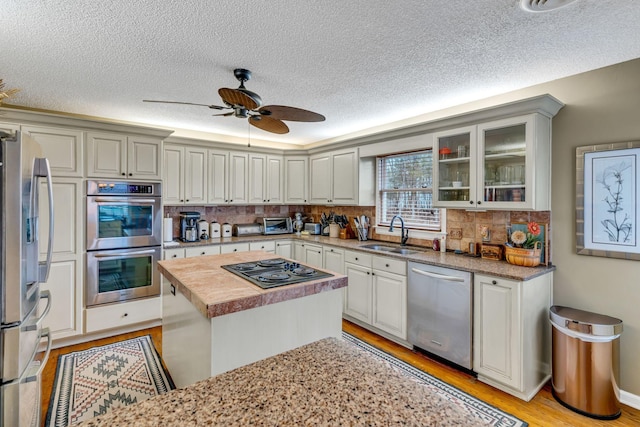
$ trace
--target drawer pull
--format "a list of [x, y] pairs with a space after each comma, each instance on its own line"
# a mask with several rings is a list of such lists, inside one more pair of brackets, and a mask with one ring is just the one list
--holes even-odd
[[127, 317], [128, 315], [128, 313], [124, 313], [123, 316], [123, 317]]

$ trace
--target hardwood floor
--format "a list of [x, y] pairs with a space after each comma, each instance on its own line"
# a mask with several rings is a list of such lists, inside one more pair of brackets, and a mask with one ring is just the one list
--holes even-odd
[[[418, 352], [413, 351], [383, 338], [347, 321], [343, 321], [343, 330], [420, 369], [454, 386], [529, 423], [530, 426], [556, 427], [565, 426], [579, 427], [596, 426], [608, 426], [612, 427], [640, 425], [640, 411], [623, 404], [622, 417], [611, 421], [601, 421], [582, 416], [563, 407], [552, 397], [550, 384], [546, 386], [528, 403], [480, 382], [472, 376], [435, 361]], [[43, 373], [43, 398], [42, 419], [44, 423], [54, 380], [58, 357], [64, 354], [135, 337], [150, 334], [159, 353], [162, 349], [161, 336], [161, 326], [113, 337], [53, 350]]]

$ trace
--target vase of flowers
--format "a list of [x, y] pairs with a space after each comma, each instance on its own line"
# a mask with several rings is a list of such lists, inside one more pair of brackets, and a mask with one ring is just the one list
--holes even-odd
[[532, 221], [527, 224], [527, 232], [519, 230], [513, 231], [509, 237], [510, 242], [505, 244], [505, 255], [507, 262], [516, 265], [534, 267], [540, 264], [540, 259], [542, 247], [542, 243], [540, 240], [540, 225]]

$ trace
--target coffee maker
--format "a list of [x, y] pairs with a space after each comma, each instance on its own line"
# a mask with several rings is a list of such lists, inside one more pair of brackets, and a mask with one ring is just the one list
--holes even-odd
[[196, 212], [180, 212], [180, 237], [183, 242], [192, 242], [199, 241], [198, 226], [198, 222], [200, 218], [200, 213]]

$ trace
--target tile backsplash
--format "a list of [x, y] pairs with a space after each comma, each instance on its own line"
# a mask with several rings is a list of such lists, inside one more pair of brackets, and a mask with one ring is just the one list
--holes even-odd
[[[458, 209], [447, 209], [447, 238], [446, 245], [448, 250], [459, 250], [468, 251], [469, 243], [480, 243], [503, 244], [507, 239], [507, 225], [515, 223], [525, 223], [532, 221], [547, 225], [546, 235], [551, 236], [551, 211], [491, 211], [477, 212]], [[356, 216], [366, 215], [371, 218], [371, 224], [375, 224], [375, 206], [271, 205], [240, 205], [236, 206], [165, 206], [164, 211], [165, 217], [173, 217], [173, 234], [175, 239], [179, 234], [179, 213], [183, 211], [199, 212], [202, 218], [210, 222], [216, 221], [220, 223], [242, 224], [255, 222], [257, 218], [286, 216], [293, 217], [296, 212], [302, 212], [307, 222], [319, 222], [323, 212], [327, 214], [332, 213], [346, 215], [350, 220]], [[371, 239], [399, 243], [399, 237], [378, 234], [373, 231]], [[418, 239], [409, 237], [408, 244], [428, 247], [432, 246], [432, 240]], [[549, 247], [549, 259], [551, 259], [551, 250], [552, 246], [550, 242]]]

